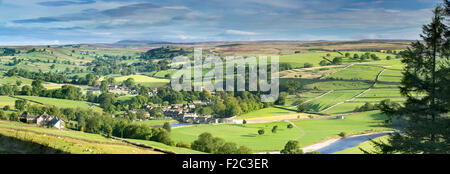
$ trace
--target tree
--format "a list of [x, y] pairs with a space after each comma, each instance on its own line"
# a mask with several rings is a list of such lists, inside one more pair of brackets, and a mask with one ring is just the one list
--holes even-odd
[[274, 127], [273, 125], [272, 132], [272, 133], [276, 133], [278, 128], [279, 127], [275, 125]]
[[299, 146], [299, 142], [294, 140], [289, 140], [291, 141], [288, 141], [283, 150], [280, 151], [281, 154], [303, 154], [303, 152], [300, 148]]
[[313, 67], [313, 64], [309, 63], [304, 63], [304, 68], [309, 68]]
[[107, 137], [112, 137], [112, 127], [110, 125], [106, 125], [105, 130], [105, 134], [106, 132]]
[[101, 81], [100, 89], [101, 93], [108, 93], [109, 91], [109, 85], [107, 81], [106, 80], [102, 80], [104, 81]]
[[[402, 134], [395, 134], [390, 137], [387, 142], [382, 145], [375, 144], [376, 147], [381, 147], [377, 153], [421, 153], [425, 154], [446, 153], [450, 153], [450, 144], [448, 128], [450, 121], [446, 115], [449, 111], [450, 101], [449, 93], [450, 79], [450, 67], [437, 63], [440, 61], [448, 61], [450, 56], [450, 46], [449, 36], [450, 32], [444, 23], [445, 19], [445, 15], [449, 16], [450, 12], [446, 14], [442, 7], [438, 6], [433, 11], [434, 15], [431, 23], [423, 26], [423, 33], [421, 36], [424, 42], [416, 41], [402, 54], [402, 62], [406, 65], [403, 74], [400, 90], [402, 95], [408, 97], [403, 107], [396, 109], [389, 107], [382, 107], [383, 113], [393, 116], [401, 117], [407, 117], [407, 126], [403, 129]], [[450, 11], [450, 4], [446, 1], [447, 5], [446, 10]], [[425, 96], [417, 97], [417, 92]]]
[[288, 94], [285, 92], [281, 92], [278, 99], [275, 103], [277, 105], [285, 105], [287, 96]]
[[297, 112], [300, 113], [308, 111], [307, 110], [307, 105], [303, 103], [299, 103], [301, 104], [297, 105]]
[[343, 63], [343, 58], [341, 57], [337, 57], [332, 60], [333, 64], [338, 65], [339, 65]]
[[4, 111], [0, 110], [0, 120], [7, 120], [7, 117]]
[[26, 100], [16, 100], [15, 103], [15, 108], [19, 110], [20, 111], [26, 110], [25, 109], [27, 102]]
[[163, 128], [169, 132], [171, 132], [171, 126], [169, 122], [165, 122], [163, 126]]
[[9, 105], [5, 105], [3, 108], [4, 111], [9, 111], [10, 110], [10, 106]]
[[259, 131], [258, 129], [258, 134], [261, 135], [263, 135], [265, 133], [264, 129], [260, 129]]
[[287, 127], [288, 129], [292, 129], [294, 126], [292, 124], [288, 124]]
[[34, 80], [32, 83], [32, 95], [37, 96], [39, 96], [43, 90], [45, 90], [44, 86], [42, 85], [42, 81], [40, 80]]
[[129, 78], [123, 82], [123, 85], [127, 87], [128, 88], [133, 88], [135, 85], [135, 80], [133, 78]]

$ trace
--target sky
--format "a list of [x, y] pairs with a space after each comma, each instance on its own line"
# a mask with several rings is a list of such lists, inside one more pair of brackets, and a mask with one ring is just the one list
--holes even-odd
[[144, 40], [178, 42], [229, 41], [278, 40], [302, 40], [306, 41], [323, 40], [398, 39], [413, 40], [418, 39], [423, 24], [429, 23], [432, 15], [431, 10], [442, 0], [0, 0], [0, 45], [39, 45], [85, 43], [112, 43], [122, 40]]

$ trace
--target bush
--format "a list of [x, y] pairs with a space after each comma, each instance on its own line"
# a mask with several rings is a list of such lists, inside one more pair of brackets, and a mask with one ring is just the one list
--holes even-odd
[[247, 121], [245, 120], [243, 120], [243, 124], [247, 124]]
[[185, 148], [189, 149], [190, 148], [190, 144], [182, 142], [178, 142], [176, 145], [176, 147]]
[[342, 132], [338, 134], [340, 137], [345, 138], [347, 137], [347, 133], [346, 132]]
[[309, 68], [313, 67], [313, 64], [309, 63], [304, 63], [304, 68]]
[[17, 113], [14, 112], [10, 114], [10, 119], [8, 120], [13, 121], [19, 121], [19, 115], [18, 117]]
[[288, 129], [292, 129], [294, 126], [292, 124], [288, 124], [287, 127]]
[[281, 154], [303, 154], [302, 148], [301, 150], [298, 144], [300, 143], [299, 142], [295, 140], [291, 140], [289, 141], [288, 141], [283, 150], [280, 151]]
[[8, 105], [7, 105], [3, 107], [3, 110], [6, 111], [10, 110], [10, 106]]
[[0, 120], [7, 120], [7, 117], [4, 111], [0, 110]]
[[276, 133], [278, 128], [279, 127], [275, 125], [274, 127], [273, 125], [272, 132], [272, 133]]
[[163, 126], [163, 128], [169, 132], [171, 132], [171, 126], [169, 122], [165, 122]]
[[263, 135], [265, 133], [264, 129], [260, 129], [259, 131], [258, 129], [258, 134], [261, 135]]
[[191, 145], [191, 149], [208, 153], [219, 154], [244, 154], [251, 153], [251, 150], [244, 146], [240, 146], [238, 149], [236, 144], [232, 142], [226, 142], [222, 139], [217, 137], [213, 137], [212, 134], [206, 132], [199, 135], [198, 139], [194, 141]]

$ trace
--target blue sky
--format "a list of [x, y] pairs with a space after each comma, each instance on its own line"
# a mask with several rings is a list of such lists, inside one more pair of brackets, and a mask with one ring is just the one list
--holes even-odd
[[166, 41], [177, 42], [218, 41], [275, 40], [348, 40], [371, 39], [417, 39], [421, 31], [421, 25], [428, 23], [431, 17], [431, 10], [441, 0], [168, 0], [164, 1], [160, 0], [0, 0], [0, 45], [18, 45], [84, 43], [110, 43], [125, 39]]

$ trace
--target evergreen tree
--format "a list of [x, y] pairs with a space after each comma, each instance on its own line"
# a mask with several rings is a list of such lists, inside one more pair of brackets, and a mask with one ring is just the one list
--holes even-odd
[[[434, 15], [431, 23], [423, 26], [422, 42], [416, 41], [404, 52], [402, 62], [406, 65], [401, 84], [400, 90], [402, 95], [408, 97], [404, 105], [405, 106], [394, 109], [386, 105], [381, 105], [381, 110], [388, 115], [407, 118], [407, 126], [403, 129], [401, 133], [392, 135], [386, 143], [375, 142], [375, 147], [379, 150], [375, 153], [422, 153], [426, 154], [445, 153], [450, 153], [449, 134], [450, 119], [445, 115], [449, 112], [450, 100], [449, 96], [450, 76], [449, 57], [450, 53], [448, 28], [443, 22], [445, 19], [445, 11], [440, 5], [433, 10]], [[421, 94], [419, 98], [417, 94]]]

